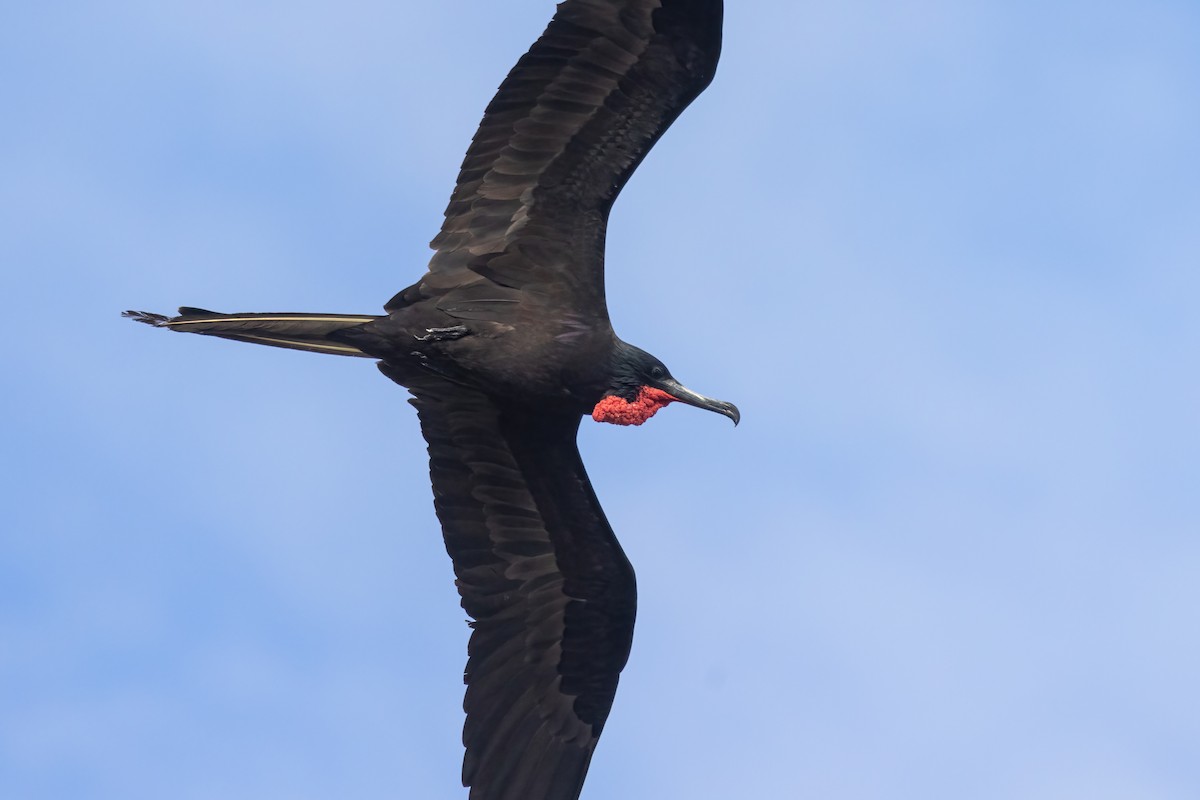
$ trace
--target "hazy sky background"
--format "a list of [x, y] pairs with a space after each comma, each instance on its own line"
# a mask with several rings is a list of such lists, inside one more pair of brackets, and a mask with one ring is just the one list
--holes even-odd
[[[587, 424], [580, 442], [598, 493], [639, 575], [641, 608], [634, 650], [583, 798], [811, 798], [889, 800], [1195, 800], [1200, 779], [1200, 3], [1179, 2], [730, 2], [719, 77], [643, 165], [617, 205], [609, 232], [609, 300], [619, 333], [663, 358], [688, 386], [739, 403], [743, 425], [675, 406], [636, 431]], [[491, 92], [552, 15], [550, 0], [115, 1], [8, 4], [0, 15], [0, 288], [5, 304], [0, 533], [0, 794], [13, 800], [459, 799], [461, 677], [467, 633], [430, 501], [423, 444], [405, 394], [366, 363], [157, 332], [119, 319], [122, 309], [373, 312], [422, 272], [463, 152]]]

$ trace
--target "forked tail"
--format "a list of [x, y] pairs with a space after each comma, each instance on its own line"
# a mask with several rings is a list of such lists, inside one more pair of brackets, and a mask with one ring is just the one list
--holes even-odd
[[180, 307], [178, 316], [172, 317], [142, 311], [124, 311], [123, 316], [152, 326], [271, 346], [345, 356], [372, 357], [354, 346], [335, 338], [338, 332], [374, 321], [380, 317], [368, 315], [273, 313], [222, 314], [198, 308]]

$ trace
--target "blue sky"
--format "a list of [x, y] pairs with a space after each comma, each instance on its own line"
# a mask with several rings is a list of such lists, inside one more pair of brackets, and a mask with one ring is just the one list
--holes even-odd
[[[1200, 49], [1200, 6], [1193, 2], [758, 2], [729, 4], [719, 77], [640, 169], [615, 209], [609, 235], [609, 303], [620, 335], [660, 356], [688, 386], [739, 403], [743, 425], [674, 406], [640, 430], [586, 425], [580, 443], [598, 493], [639, 574], [640, 618], [632, 656], [584, 798], [1193, 799], [1200, 784], [1200, 376]], [[155, 332], [117, 317], [124, 308], [371, 312], [421, 273], [462, 154], [490, 93], [551, 16], [552, 2], [453, 0], [435, 3], [116, 0], [13, 5], [0, 14], [0, 288], [7, 303], [0, 555], [0, 778], [6, 798], [459, 798], [461, 676], [467, 633], [430, 503], [422, 440], [403, 393], [365, 363]]]

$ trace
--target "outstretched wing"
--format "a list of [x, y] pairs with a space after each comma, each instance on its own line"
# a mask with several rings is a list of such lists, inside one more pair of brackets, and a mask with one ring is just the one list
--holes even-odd
[[500, 302], [515, 300], [515, 292], [553, 285], [555, 299], [604, 314], [603, 265], [604, 233], [610, 206], [641, 160], [679, 114], [711, 81], [719, 58], [723, 0], [565, 0], [540, 39], [511, 71], [488, 107], [463, 163], [426, 276], [387, 303], [389, 313], [424, 298], [458, 293], [438, 306], [470, 312], [475, 301]]
[[428, 374], [413, 375], [385, 364], [380, 369], [412, 392], [428, 447], [435, 505], [454, 566], [463, 607], [473, 619], [466, 675], [463, 779], [472, 800], [570, 800], [578, 796], [598, 738], [605, 723], [632, 640], [636, 602], [634, 573], [608, 524], [589, 483], [575, 444], [579, 415], [563, 417], [502, 408], [484, 395]]

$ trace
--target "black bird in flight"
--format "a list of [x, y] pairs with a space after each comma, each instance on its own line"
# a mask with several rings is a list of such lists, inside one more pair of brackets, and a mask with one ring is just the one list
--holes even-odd
[[712, 81], [721, 46], [723, 0], [565, 0], [543, 34], [512, 70], [488, 107], [463, 163], [426, 274], [387, 302], [384, 316], [286, 313], [221, 314], [185, 306], [176, 317], [125, 311], [133, 319], [167, 329], [307, 351], [374, 358], [385, 375], [411, 392], [428, 445], [434, 502], [465, 610], [473, 619], [466, 670], [463, 782], [473, 800], [573, 800], [578, 796], [630, 650], [636, 605], [635, 576], [596, 499], [577, 450], [576, 437], [583, 414], [603, 422], [638, 425], [675, 400], [740, 420], [736, 406], [697, 394], [681, 385], [658, 359], [616, 337], [607, 312], [603, 276], [606, 223], [613, 202], [639, 163], [679, 114]]

